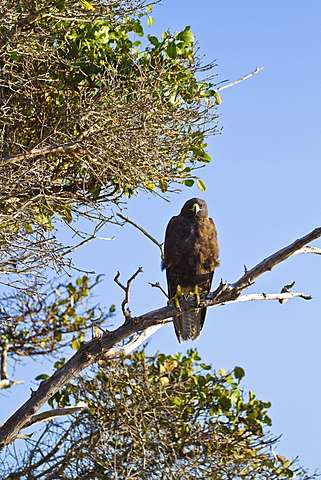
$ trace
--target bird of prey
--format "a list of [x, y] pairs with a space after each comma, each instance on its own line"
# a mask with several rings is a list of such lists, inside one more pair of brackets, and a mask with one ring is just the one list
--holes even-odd
[[[200, 296], [210, 290], [215, 268], [220, 265], [218, 258], [219, 249], [218, 247], [216, 227], [212, 219], [208, 217], [208, 209], [205, 201], [198, 198], [192, 198], [184, 204], [179, 215], [172, 217], [168, 224], [165, 235], [164, 252], [162, 267], [166, 269], [169, 299], [179, 308], [179, 299], [195, 295], [196, 305], [200, 304]], [[194, 340], [198, 337], [205, 321], [206, 309], [203, 307], [179, 314], [173, 318], [175, 331], [179, 342], [190, 339]]]

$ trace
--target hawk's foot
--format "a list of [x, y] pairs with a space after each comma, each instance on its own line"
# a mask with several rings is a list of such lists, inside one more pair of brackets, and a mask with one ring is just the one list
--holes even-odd
[[175, 304], [176, 308], [180, 308], [180, 305], [179, 300], [184, 297], [184, 294], [182, 292], [181, 287], [182, 286], [178, 285], [176, 290], [176, 294], [170, 299], [169, 299], [167, 303], [169, 304], [173, 302]]
[[190, 297], [195, 297], [196, 305], [199, 306], [201, 302], [200, 298], [203, 294], [207, 293], [206, 289], [205, 291], [200, 290], [199, 286], [197, 285], [195, 285], [194, 290], [190, 292], [189, 293]]

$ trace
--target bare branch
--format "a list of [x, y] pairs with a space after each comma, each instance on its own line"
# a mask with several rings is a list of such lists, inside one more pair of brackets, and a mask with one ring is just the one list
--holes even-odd
[[87, 409], [87, 405], [85, 404], [78, 404], [80, 405], [73, 406], [69, 406], [62, 408], [55, 409], [43, 412], [37, 415], [34, 415], [30, 420], [24, 427], [25, 428], [38, 423], [49, 421], [53, 419], [61, 416], [70, 415]]
[[131, 319], [131, 313], [127, 306], [129, 302], [130, 287], [132, 282], [137, 276], [138, 274], [143, 272], [143, 271], [142, 267], [139, 267], [137, 271], [131, 276], [127, 282], [126, 286], [124, 286], [119, 280], [120, 274], [119, 270], [117, 273], [114, 279], [114, 280], [117, 284], [119, 286], [123, 289], [125, 293], [125, 297], [121, 305], [122, 309], [122, 311], [126, 319], [129, 320]]
[[317, 254], [321, 254], [321, 248], [316, 247], [312, 247], [309, 246], [302, 248], [294, 252], [294, 254], [309, 253]]
[[160, 243], [143, 228], [133, 221], [119, 213], [117, 213], [117, 217], [118, 216], [124, 220], [125, 222], [129, 223], [139, 230], [148, 238], [154, 243], [157, 245], [161, 252], [162, 259], [163, 257], [163, 243]]
[[298, 297], [302, 298], [306, 300], [311, 300], [313, 296], [308, 296], [300, 292], [287, 292], [283, 293], [265, 294], [267, 293], [255, 294], [241, 295], [236, 299], [221, 303], [213, 306], [227, 305], [235, 303], [252, 301], [257, 300], [278, 300], [283, 303], [288, 300], [293, 298]]
[[6, 379], [2, 379], [4, 380], [0, 380], [0, 389], [10, 388], [11, 387], [19, 384], [26, 383], [23, 381], [18, 381]]
[[110, 359], [123, 357], [127, 355], [140, 346], [146, 339], [152, 335], [158, 330], [164, 326], [169, 321], [164, 321], [164, 323], [162, 324], [153, 325], [147, 328], [139, 334], [135, 335], [133, 339], [123, 346], [119, 347], [115, 347], [108, 351], [103, 357], [103, 359]]
[[241, 78], [233, 82], [226, 85], [224, 85], [216, 89], [218, 91], [228, 88], [237, 84], [247, 79], [261, 71], [265, 67], [260, 67], [262, 68], [257, 68], [249, 74], [244, 76]]
[[233, 290], [240, 293], [249, 283], [251, 283], [258, 277], [267, 271], [269, 271], [281, 262], [282, 262], [291, 256], [297, 251], [303, 247], [308, 243], [315, 240], [321, 236], [321, 227], [315, 229], [311, 232], [303, 237], [297, 240], [288, 246], [271, 255], [271, 256], [265, 259], [253, 268], [245, 273], [233, 286]]
[[1, 380], [8, 380], [7, 369], [7, 357], [8, 351], [11, 345], [7, 338], [2, 343], [1, 363], [1, 370], [0, 374], [1, 376]]
[[159, 282], [153, 283], [149, 282], [150, 285], [155, 288], [159, 288], [166, 297], [168, 298], [168, 294], [167, 293], [160, 283]]

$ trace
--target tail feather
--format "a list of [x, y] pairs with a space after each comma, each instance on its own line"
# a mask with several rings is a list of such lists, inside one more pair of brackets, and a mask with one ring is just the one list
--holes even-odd
[[181, 315], [174, 317], [174, 325], [176, 334], [179, 342], [182, 340], [190, 340], [188, 339], [195, 340], [199, 336], [202, 326], [202, 309], [194, 309], [196, 310], [191, 310], [181, 314]]

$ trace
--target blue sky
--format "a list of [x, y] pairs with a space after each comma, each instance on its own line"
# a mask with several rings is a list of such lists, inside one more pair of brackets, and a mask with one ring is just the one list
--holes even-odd
[[[233, 81], [259, 67], [264, 67], [263, 71], [240, 84], [222, 91], [219, 122], [223, 132], [209, 140], [208, 152], [214, 160], [199, 173], [208, 190], [203, 194], [196, 188], [183, 187], [181, 194], [172, 196], [170, 204], [157, 197], [142, 194], [130, 200], [126, 214], [162, 242], [169, 217], [177, 214], [185, 201], [195, 195], [204, 198], [217, 227], [219, 237], [221, 266], [215, 273], [214, 288], [221, 278], [233, 284], [242, 274], [244, 265], [250, 268], [267, 256], [321, 225], [320, 216], [321, 143], [320, 138], [320, 83], [321, 71], [319, 54], [321, 6], [319, 1], [225, 1], [201, 0], [197, 2], [167, 0], [154, 9], [155, 24], [146, 32], [158, 35], [169, 27], [176, 32], [191, 24], [205, 62], [217, 60], [218, 81], [225, 80]], [[290, 458], [299, 456], [301, 464], [312, 470], [321, 467], [321, 381], [319, 373], [321, 361], [321, 257], [306, 254], [294, 256], [257, 280], [247, 292], [268, 293], [278, 292], [286, 284], [296, 281], [294, 290], [313, 295], [313, 300], [294, 299], [282, 305], [277, 302], [254, 302], [209, 309], [201, 338], [178, 346], [172, 325], [166, 326], [154, 335], [147, 347], [149, 354], [159, 350], [169, 353], [197, 347], [202, 358], [216, 369], [232, 369], [236, 364], [245, 368], [244, 389], [253, 391], [261, 400], [271, 401], [272, 434], [282, 436], [277, 452]], [[163, 306], [165, 301], [160, 291], [150, 287], [148, 283], [159, 281], [165, 286], [165, 276], [161, 270], [158, 248], [131, 226], [121, 227], [107, 226], [99, 233], [104, 237], [116, 236], [113, 241], [95, 241], [74, 253], [74, 260], [77, 267], [106, 274], [97, 292], [97, 300], [107, 306], [121, 303], [122, 293], [112, 280], [119, 269], [124, 281], [141, 265], [145, 272], [133, 283], [130, 306], [133, 314], [138, 315]], [[21, 404], [31, 384], [15, 387], [14, 400]], [[44, 371], [44, 367], [36, 363], [34, 376]], [[115, 319], [115, 327], [122, 321], [120, 312]], [[321, 247], [321, 239], [313, 244]]]

